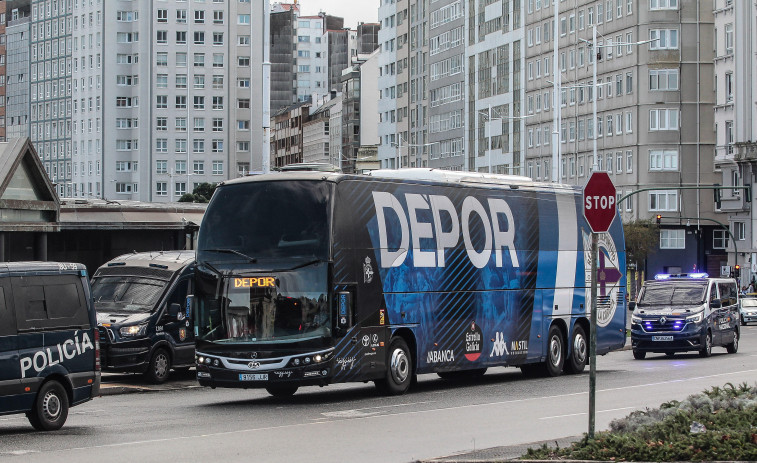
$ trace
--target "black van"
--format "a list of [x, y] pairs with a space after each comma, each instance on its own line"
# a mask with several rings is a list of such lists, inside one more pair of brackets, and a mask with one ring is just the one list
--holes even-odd
[[19, 413], [25, 413], [33, 427], [38, 430], [58, 430], [66, 421], [69, 407], [89, 401], [100, 392], [99, 336], [86, 268], [82, 264], [46, 262], [13, 262], [0, 264], [0, 415]]
[[163, 251], [136, 253], [119, 256], [100, 267], [93, 276], [92, 289], [102, 343], [101, 362], [104, 371], [144, 373], [148, 380], [157, 383], [163, 382], [168, 378], [170, 369], [188, 368], [194, 365], [194, 338], [186, 308], [186, 300], [191, 288], [195, 256], [194, 251]]

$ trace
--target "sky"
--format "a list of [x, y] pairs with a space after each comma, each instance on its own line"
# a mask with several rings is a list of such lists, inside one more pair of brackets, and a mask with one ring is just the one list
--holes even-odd
[[299, 0], [300, 8], [300, 14], [305, 16], [316, 15], [320, 11], [324, 11], [331, 15], [343, 17], [345, 20], [345, 26], [354, 30], [359, 22], [377, 22], [379, 0]]

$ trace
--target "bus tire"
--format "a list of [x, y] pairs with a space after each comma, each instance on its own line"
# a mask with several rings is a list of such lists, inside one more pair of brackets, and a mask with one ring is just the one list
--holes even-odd
[[171, 367], [171, 357], [167, 350], [163, 348], [158, 348], [152, 355], [148, 364], [148, 367], [145, 373], [145, 377], [152, 383], [157, 384], [163, 383], [168, 379]]
[[64, 387], [58, 382], [54, 380], [50, 380], [41, 387], [34, 402], [33, 408], [27, 413], [27, 417], [33, 427], [39, 431], [51, 431], [60, 429], [64, 424], [67, 418], [69, 406], [68, 396]]
[[561, 375], [565, 361], [565, 351], [566, 353], [564, 338], [562, 331], [557, 325], [552, 325], [549, 330], [547, 347], [548, 347], [546, 362], [544, 364], [544, 369], [547, 376], [555, 377]]
[[413, 371], [412, 358], [407, 344], [403, 338], [399, 337], [394, 337], [389, 344], [386, 373], [384, 378], [375, 381], [376, 388], [383, 394], [388, 395], [400, 395], [405, 393], [408, 389], [413, 379]]
[[565, 372], [571, 374], [577, 374], [583, 371], [586, 365], [588, 358], [588, 346], [585, 333], [581, 325], [577, 324], [574, 326], [571, 344], [571, 353], [567, 360], [565, 363]]
[[298, 389], [298, 385], [278, 385], [276, 386], [270, 386], [266, 387], [266, 391], [272, 396], [276, 398], [286, 398], [290, 397], [294, 395]]

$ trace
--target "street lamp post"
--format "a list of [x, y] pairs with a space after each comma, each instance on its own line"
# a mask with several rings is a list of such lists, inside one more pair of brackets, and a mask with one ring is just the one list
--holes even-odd
[[[399, 143], [394, 145], [397, 149], [397, 169], [402, 168], [402, 161], [401, 148], [404, 146], [409, 148], [412, 147], [422, 147], [431, 146], [437, 143], [435, 142], [420, 144], [409, 144], [407, 143], [403, 145], [402, 142], [402, 138], [401, 133], [398, 137], [399, 139]], [[408, 162], [409, 165], [409, 159]]]
[[[492, 137], [501, 135], [501, 125], [500, 125], [496, 135], [493, 132], [494, 125], [492, 123], [495, 121], [510, 120], [517, 120], [526, 119], [532, 116], [503, 116], [493, 117], [492, 114], [493, 109], [490, 103], [486, 111], [488, 119], [487, 122], [488, 131], [486, 129], [488, 141], [487, 161], [488, 163], [488, 174], [492, 173]], [[478, 112], [485, 112], [482, 110]]]

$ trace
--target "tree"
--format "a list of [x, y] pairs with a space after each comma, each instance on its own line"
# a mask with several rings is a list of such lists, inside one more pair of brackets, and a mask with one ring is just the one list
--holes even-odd
[[187, 193], [183, 195], [179, 200], [179, 202], [208, 203], [216, 188], [217, 184], [214, 184], [205, 182], [200, 184], [195, 187], [192, 193]]
[[651, 219], [646, 220], [638, 220], [623, 224], [625, 237], [627, 265], [631, 271], [631, 297], [635, 297], [640, 277], [638, 270], [644, 263], [649, 255], [656, 250], [659, 239], [659, 228], [653, 224]]

